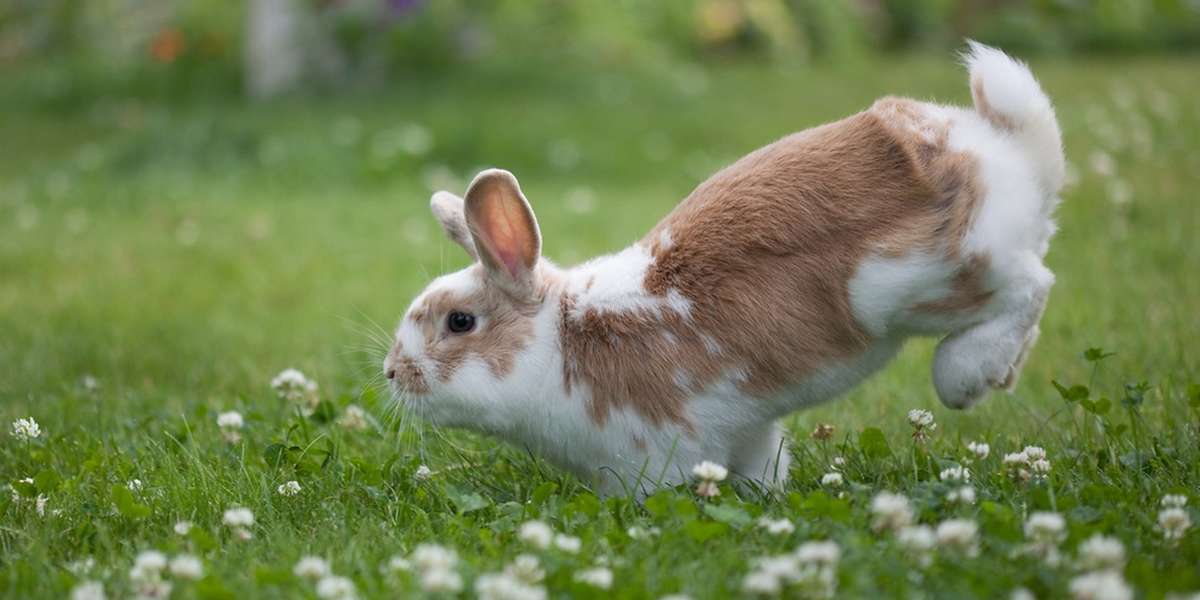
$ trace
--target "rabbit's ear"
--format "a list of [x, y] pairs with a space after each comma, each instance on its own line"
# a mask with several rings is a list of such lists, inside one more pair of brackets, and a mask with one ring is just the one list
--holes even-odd
[[506, 170], [489, 169], [476, 176], [467, 191], [465, 203], [465, 218], [479, 258], [493, 279], [511, 292], [523, 294], [532, 292], [534, 268], [540, 256], [541, 238], [535, 215], [520, 189], [517, 179]]
[[435, 217], [440, 223], [447, 237], [458, 244], [474, 259], [478, 259], [476, 248], [465, 218], [463, 199], [447, 191], [439, 191], [434, 193], [430, 201], [431, 209]]

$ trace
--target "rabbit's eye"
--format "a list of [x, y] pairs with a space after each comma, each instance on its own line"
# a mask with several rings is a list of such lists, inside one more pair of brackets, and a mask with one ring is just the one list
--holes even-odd
[[447, 318], [447, 326], [450, 332], [455, 333], [465, 333], [474, 329], [476, 322], [475, 316], [467, 313], [455, 311], [450, 313]]

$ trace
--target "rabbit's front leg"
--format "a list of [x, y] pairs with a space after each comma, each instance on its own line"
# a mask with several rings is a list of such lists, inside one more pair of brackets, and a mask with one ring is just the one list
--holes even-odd
[[742, 435], [731, 449], [731, 467], [733, 473], [766, 489], [781, 489], [787, 480], [791, 457], [782, 429], [778, 422], [771, 422], [761, 427], [749, 430]]

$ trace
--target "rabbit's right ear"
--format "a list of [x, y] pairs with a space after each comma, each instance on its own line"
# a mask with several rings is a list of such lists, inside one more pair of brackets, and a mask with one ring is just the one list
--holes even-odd
[[434, 193], [430, 201], [431, 209], [435, 217], [440, 223], [447, 236], [463, 248], [474, 260], [478, 260], [475, 244], [465, 219], [464, 204], [463, 199], [447, 191], [439, 191]]

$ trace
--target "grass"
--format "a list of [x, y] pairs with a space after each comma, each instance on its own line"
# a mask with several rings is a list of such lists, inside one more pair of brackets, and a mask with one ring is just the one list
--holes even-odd
[[[1120, 538], [1130, 558], [1122, 576], [1146, 598], [1200, 589], [1200, 535], [1194, 530], [1172, 546], [1155, 527], [1158, 501], [1166, 493], [1190, 494], [1193, 521], [1200, 489], [1200, 281], [1199, 120], [1195, 58], [1043, 62], [1034, 67], [1057, 104], [1077, 182], [1066, 191], [1049, 263], [1058, 276], [1038, 346], [1016, 392], [960, 414], [937, 406], [928, 375], [932, 342], [914, 343], [885, 371], [841, 400], [792, 417], [796, 459], [788, 491], [777, 499], [725, 489], [714, 501], [699, 501], [688, 489], [664, 490], [645, 503], [595, 496], [575, 480], [520, 450], [475, 435], [399, 425], [376, 375], [389, 329], [414, 294], [435, 274], [465, 265], [465, 256], [441, 236], [426, 207], [431, 185], [460, 188], [477, 168], [494, 165], [516, 171], [542, 222], [547, 256], [567, 264], [635, 240], [703, 177], [722, 164], [785, 133], [846, 115], [889, 93], [966, 103], [966, 78], [948, 59], [902, 58], [874, 64], [796, 69], [728, 65], [639, 76], [608, 70], [497, 76], [413, 79], [390, 89], [256, 105], [218, 99], [168, 104], [108, 93], [68, 109], [43, 101], [45, 72], [10, 72], [0, 90], [5, 161], [0, 161], [0, 404], [2, 423], [33, 415], [45, 432], [31, 443], [6, 435], [0, 447], [0, 478], [16, 492], [0, 494], [0, 597], [63, 597], [79, 579], [102, 580], [111, 598], [130, 595], [129, 567], [141, 549], [196, 553], [205, 561], [205, 579], [176, 582], [175, 598], [313, 596], [315, 587], [290, 575], [300, 555], [323, 555], [368, 598], [421, 593], [410, 576], [382, 575], [380, 565], [426, 541], [455, 548], [466, 585], [527, 549], [514, 532], [534, 517], [583, 540], [581, 553], [540, 552], [550, 595], [637, 598], [683, 592], [697, 598], [735, 595], [754, 557], [787, 552], [805, 540], [831, 538], [842, 546], [837, 589], [849, 597], [998, 597], [1024, 586], [1042, 597], [1063, 597], [1076, 571], [1070, 560], [1080, 542], [1098, 531]], [[870, 498], [881, 489], [907, 494], [923, 524], [968, 517], [980, 524], [981, 554], [971, 559], [943, 549], [927, 569], [913, 563], [891, 535], [871, 532]], [[1068, 519], [1062, 566], [1020, 554], [1028, 514], [1056, 510]], [[320, 382], [321, 411], [304, 419], [269, 389], [271, 377], [293, 365]], [[988, 440], [992, 456], [970, 465], [979, 501], [967, 507], [948, 504], [940, 470], [967, 461], [966, 440]], [[1044, 446], [1054, 467], [1045, 482], [1009, 478], [1000, 457], [1030, 444]], [[238, 541], [220, 519], [230, 506], [249, 506], [258, 518], [250, 541]], [[911, 407], [932, 409], [940, 426], [928, 442], [914, 442], [904, 415]], [[572, 572], [605, 559], [616, 576], [607, 593], [573, 581]], [[364, 406], [380, 426], [354, 432], [332, 422], [350, 403]], [[230, 409], [246, 415], [242, 443], [223, 443], [215, 415]], [[795, 520], [796, 532], [776, 538], [753, 524], [759, 515]], [[831, 490], [818, 484], [835, 456], [844, 456], [846, 487]], [[294, 478], [304, 487], [295, 498], [277, 495], [276, 486]], [[836, 426], [832, 440], [808, 438], [817, 422]], [[662, 530], [656, 539], [631, 539], [632, 526]], [[196, 524], [186, 538], [171, 531], [179, 519]], [[96, 562], [85, 574], [66, 568], [88, 557]], [[436, 471], [430, 480], [413, 479], [421, 463]], [[47, 495], [46, 517], [33, 509], [38, 493]], [[1079, 387], [1063, 399], [1051, 381]], [[1082, 357], [1086, 348], [1103, 348], [1114, 355]], [[123, 492], [132, 478], [144, 482], [140, 492]]]

